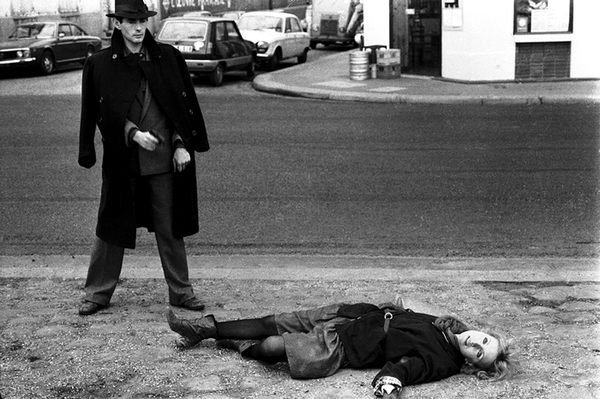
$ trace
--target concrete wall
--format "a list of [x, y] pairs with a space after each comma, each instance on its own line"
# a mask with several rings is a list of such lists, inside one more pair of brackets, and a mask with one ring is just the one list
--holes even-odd
[[461, 80], [476, 81], [515, 80], [515, 63], [516, 43], [571, 41], [571, 78], [600, 78], [600, 25], [597, 21], [600, 11], [600, 0], [573, 0], [573, 33], [530, 34], [514, 35], [514, 5], [512, 0], [497, 1], [485, 0], [460, 0], [460, 14], [456, 21], [462, 20], [462, 24], [456, 23], [454, 27], [450, 21], [451, 13], [442, 14], [442, 77]]
[[598, 21], [600, 17], [600, 0], [574, 0], [573, 21], [574, 19], [573, 39], [571, 47], [571, 78], [600, 78], [600, 25]]
[[[14, 28], [16, 24], [20, 22], [52, 20], [68, 20], [81, 26], [88, 34], [104, 38], [113, 30], [112, 20], [104, 15], [114, 10], [115, 0], [0, 0], [0, 38], [5, 39]], [[160, 12], [161, 0], [144, 0], [149, 9], [160, 13], [154, 18], [150, 18], [148, 27], [152, 33], [157, 29], [161, 14]]]
[[59, 20], [59, 19], [68, 20], [81, 26], [89, 35], [102, 36], [102, 21], [101, 14], [103, 0], [2, 0], [0, 3], [0, 36], [3, 40], [11, 33], [17, 23], [32, 21]]
[[[513, 35], [513, 21], [514, 9], [513, 0], [494, 1], [488, 0], [461, 0], [459, 9], [454, 11], [454, 25], [448, 19], [453, 16], [446, 9], [442, 8], [442, 77], [464, 80], [514, 80], [515, 58], [515, 45]], [[462, 27], [460, 22], [462, 12]]]

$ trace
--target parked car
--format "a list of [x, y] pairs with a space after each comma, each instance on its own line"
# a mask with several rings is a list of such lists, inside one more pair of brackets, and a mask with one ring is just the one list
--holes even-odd
[[207, 11], [192, 11], [188, 12], [183, 13], [183, 17], [208, 17], [213, 16], [211, 12]]
[[287, 59], [297, 57], [298, 64], [306, 62], [309, 49], [310, 41], [309, 34], [303, 31], [299, 20], [295, 15], [287, 13], [268, 11], [245, 12], [238, 21], [238, 25], [243, 36], [247, 39], [252, 41], [256, 44], [257, 52], [257, 61], [267, 65], [270, 70], [275, 70], [281, 61]]
[[253, 43], [243, 38], [234, 20], [215, 17], [176, 17], [165, 19], [156, 37], [159, 42], [172, 45], [180, 51], [185, 59], [189, 72], [198, 75], [208, 75], [212, 85], [221, 86], [225, 72], [236, 70], [245, 70], [248, 76], [254, 76], [256, 57], [256, 50]]
[[61, 21], [57, 22], [32, 22], [18, 25], [5, 41], [0, 43], [0, 67], [20, 67], [37, 68], [39, 72], [45, 75], [51, 74], [58, 67], [68, 63], [77, 62], [82, 62], [93, 53], [101, 49], [102, 43], [99, 37], [90, 36], [80, 27], [72, 23]]
[[211, 12], [207, 11], [181, 11], [173, 14], [168, 17], [208, 17], [213, 16]]
[[232, 19], [237, 22], [241, 16], [246, 12], [244, 11], [225, 11], [227, 12], [223, 12], [216, 15], [227, 19]]

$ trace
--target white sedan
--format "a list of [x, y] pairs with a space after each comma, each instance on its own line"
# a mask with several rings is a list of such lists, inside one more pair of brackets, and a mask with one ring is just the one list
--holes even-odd
[[237, 22], [240, 32], [245, 39], [255, 43], [257, 50], [257, 60], [259, 63], [266, 64], [270, 70], [275, 70], [278, 66], [280, 61], [293, 58], [297, 58], [299, 64], [306, 62], [310, 44], [310, 38], [308, 33], [303, 31], [299, 20], [295, 15], [286, 13], [278, 12], [257, 11], [244, 13]]

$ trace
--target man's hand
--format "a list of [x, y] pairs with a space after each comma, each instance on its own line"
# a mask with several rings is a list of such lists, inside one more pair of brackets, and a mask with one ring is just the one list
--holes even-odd
[[184, 148], [177, 148], [175, 151], [173, 158], [173, 162], [174, 170], [178, 172], [180, 172], [184, 170], [186, 166], [190, 163], [191, 159], [191, 157], [188, 151]]
[[137, 131], [133, 137], [132, 140], [136, 142], [139, 146], [148, 151], [154, 151], [159, 143], [159, 140], [149, 132]]

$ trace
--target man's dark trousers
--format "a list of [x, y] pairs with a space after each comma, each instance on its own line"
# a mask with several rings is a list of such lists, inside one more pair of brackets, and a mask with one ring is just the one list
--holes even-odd
[[[151, 205], [152, 219], [160, 257], [166, 281], [169, 288], [169, 302], [173, 305], [180, 305], [187, 300], [195, 297], [190, 281], [185, 246], [183, 238], [174, 237], [172, 232], [174, 172], [132, 178], [132, 185], [136, 186], [134, 179], [139, 179], [147, 187], [148, 199]], [[96, 303], [104, 306], [108, 305], [118, 282], [122, 267], [124, 255], [124, 248], [107, 242], [97, 237], [92, 251], [85, 288], [86, 293], [85, 301]]]

